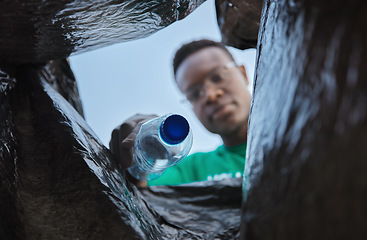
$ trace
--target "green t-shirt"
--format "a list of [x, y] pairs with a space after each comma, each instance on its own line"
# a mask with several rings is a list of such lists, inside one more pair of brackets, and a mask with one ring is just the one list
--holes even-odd
[[232, 147], [219, 146], [215, 151], [205, 153], [201, 152], [192, 154], [187, 157], [176, 165], [168, 168], [159, 178], [148, 182], [148, 186], [159, 185], [175, 185], [197, 181], [218, 180], [235, 177], [240, 177], [243, 175], [246, 152], [246, 144], [247, 143]]

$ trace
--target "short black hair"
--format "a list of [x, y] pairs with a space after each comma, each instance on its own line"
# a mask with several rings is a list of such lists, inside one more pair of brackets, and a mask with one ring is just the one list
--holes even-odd
[[173, 67], [174, 75], [176, 78], [176, 73], [178, 68], [183, 61], [189, 56], [194, 53], [202, 49], [209, 47], [217, 47], [222, 49], [234, 60], [232, 55], [229, 51], [224, 44], [211, 40], [207, 39], [203, 39], [201, 40], [193, 41], [185, 44], [183, 45], [176, 51], [173, 62]]

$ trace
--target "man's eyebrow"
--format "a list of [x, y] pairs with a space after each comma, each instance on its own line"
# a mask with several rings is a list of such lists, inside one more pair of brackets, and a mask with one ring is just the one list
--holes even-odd
[[[232, 62], [229, 62], [223, 65], [220, 65], [216, 66], [212, 69], [206, 74], [205, 75], [204, 77], [206, 78], [212, 75], [217, 71], [222, 68], [231, 68], [237, 65], [236, 64], [233, 60]], [[201, 83], [194, 83], [185, 90], [185, 93], [192, 91], [192, 89], [193, 89], [201, 85]]]
[[227, 63], [226, 64], [217, 66], [212, 69], [207, 73], [206, 77], [210, 76], [217, 71], [222, 68], [227, 69], [229, 69], [233, 67], [237, 66], [235, 62], [233, 61]]
[[218, 66], [217, 66], [212, 69], [207, 73], [205, 77], [211, 76], [213, 73], [217, 73], [215, 72], [217, 71], [221, 68], [226, 66], [222, 66], [220, 65]]

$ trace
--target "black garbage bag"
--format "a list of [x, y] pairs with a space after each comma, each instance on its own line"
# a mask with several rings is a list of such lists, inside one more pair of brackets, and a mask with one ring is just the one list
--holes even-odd
[[163, 229], [165, 235], [174, 239], [189, 239], [194, 236], [197, 239], [239, 239], [241, 207], [241, 196], [242, 178], [233, 178], [220, 181], [207, 181], [188, 184], [184, 184], [179, 186], [152, 186], [145, 189], [141, 189], [142, 196], [151, 208], [155, 210], [158, 223]]
[[55, 59], [63, 59], [74, 53], [78, 53], [114, 44], [146, 37], [185, 17], [206, 0], [164, 0], [160, 1], [150, 0], [124, 0], [120, 1], [114, 0], [87, 1], [73, 0], [47, 0], [21, 0], [19, 1], [0, 1], [0, 53], [0, 62], [23, 63], [37, 63]]

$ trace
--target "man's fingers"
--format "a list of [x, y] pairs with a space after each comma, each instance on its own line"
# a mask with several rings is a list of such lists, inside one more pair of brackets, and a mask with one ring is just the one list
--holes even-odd
[[134, 145], [137, 133], [139, 132], [141, 126], [144, 122], [145, 121], [140, 121], [142, 122], [137, 123], [129, 135], [124, 138], [121, 139], [119, 148], [121, 159], [121, 165], [124, 170], [133, 164], [133, 157]]
[[114, 129], [111, 135], [111, 140], [109, 144], [110, 145], [110, 149], [117, 159], [120, 165], [124, 170], [133, 164], [133, 156], [134, 144], [136, 136], [140, 129], [142, 124], [153, 118], [157, 117], [157, 115], [152, 115], [136, 114], [128, 119], [122, 124], [118, 127]]
[[128, 135], [134, 131], [134, 132], [138, 132], [142, 123], [143, 123], [151, 119], [156, 117], [156, 115], [151, 115], [137, 114], [129, 118], [122, 124], [117, 128], [115, 128], [119, 130], [119, 136], [120, 141], [121, 141], [127, 137]]
[[118, 160], [121, 159], [120, 152], [120, 143], [119, 130], [115, 129], [112, 133], [111, 135], [111, 139], [109, 143], [109, 146], [112, 153]]

